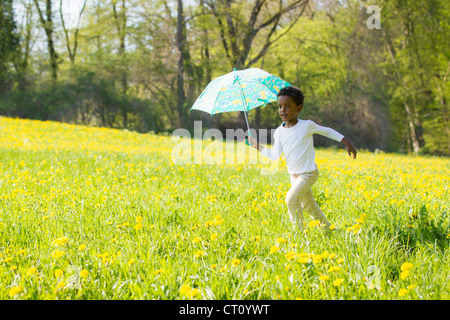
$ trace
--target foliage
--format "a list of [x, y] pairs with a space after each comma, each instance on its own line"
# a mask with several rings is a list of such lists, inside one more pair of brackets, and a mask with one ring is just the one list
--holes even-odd
[[127, 107], [130, 117], [127, 128], [141, 132], [151, 131], [160, 132], [163, 127], [157, 115], [157, 109], [148, 101], [135, 97], [122, 95], [115, 90], [111, 83], [98, 78], [92, 73], [79, 73], [73, 72], [73, 79], [62, 82], [42, 84], [39, 88], [29, 89], [24, 92], [14, 91], [4, 97], [0, 102], [0, 110], [2, 114], [14, 117], [44, 120], [50, 120], [104, 127], [120, 128], [122, 122], [118, 110], [123, 107]]
[[[236, 68], [260, 67], [301, 88], [307, 97], [301, 116], [338, 130], [354, 142], [358, 148], [374, 149], [409, 153], [450, 155], [450, 136], [448, 117], [450, 53], [447, 43], [450, 28], [448, 24], [449, 10], [443, 0], [412, 1], [380, 0], [370, 2], [361, 0], [331, 1], [316, 0], [290, 1], [257, 0], [250, 2], [235, 0], [180, 1], [104, 0], [85, 2], [86, 6], [70, 14], [77, 17], [76, 25], [69, 25], [68, 17], [63, 13], [68, 3], [63, 1], [61, 13], [57, 3], [51, 14], [52, 28], [41, 21], [50, 18], [39, 15], [35, 3], [44, 7], [44, 1], [27, 0], [12, 6], [2, 6], [1, 30], [3, 40], [0, 61], [2, 88], [0, 95], [1, 113], [28, 118], [51, 118], [76, 123], [126, 128], [134, 130], [172, 130], [182, 127], [192, 130], [194, 120], [202, 120], [206, 126], [218, 128], [223, 131], [227, 128], [244, 128], [244, 119], [241, 113], [223, 114], [210, 117], [189, 110], [195, 100], [212, 79]], [[279, 121], [273, 104], [250, 113], [250, 125], [257, 129], [278, 127]], [[73, 95], [64, 92], [82, 90], [86, 80], [108, 106], [101, 107], [100, 97], [80, 118], [80, 106], [86, 104], [85, 93]], [[368, 29], [367, 21], [372, 14], [366, 10], [370, 3], [381, 8], [381, 29]], [[40, 101], [57, 105], [20, 105], [26, 101]], [[329, 146], [329, 141], [318, 137], [316, 145]], [[52, 86], [57, 97], [48, 98]], [[73, 88], [79, 81], [82, 88]], [[138, 118], [145, 118], [140, 125]]]

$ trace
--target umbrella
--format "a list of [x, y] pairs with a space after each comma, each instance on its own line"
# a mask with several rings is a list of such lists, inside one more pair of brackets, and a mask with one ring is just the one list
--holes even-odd
[[208, 113], [212, 115], [219, 113], [237, 111], [244, 111], [245, 118], [248, 129], [248, 135], [251, 136], [247, 115], [249, 111], [260, 106], [263, 106], [270, 102], [277, 100], [278, 91], [282, 88], [290, 85], [290, 84], [276, 76], [256, 67], [242, 70], [236, 70], [224, 75], [220, 76], [209, 83], [190, 110], [200, 110]]

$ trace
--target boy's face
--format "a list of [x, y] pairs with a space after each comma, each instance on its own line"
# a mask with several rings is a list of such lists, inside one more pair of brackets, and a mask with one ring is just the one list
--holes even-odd
[[293, 98], [289, 96], [282, 95], [278, 97], [278, 111], [281, 118], [283, 122], [292, 122], [297, 120], [298, 116], [298, 115], [302, 109], [302, 105], [297, 105], [293, 99]]

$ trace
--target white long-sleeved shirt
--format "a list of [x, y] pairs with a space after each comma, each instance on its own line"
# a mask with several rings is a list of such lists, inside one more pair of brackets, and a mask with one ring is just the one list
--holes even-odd
[[315, 162], [315, 152], [313, 142], [313, 134], [320, 134], [336, 141], [340, 142], [344, 136], [333, 129], [321, 126], [310, 120], [304, 120], [298, 119], [297, 124], [289, 128], [285, 128], [283, 125], [284, 123], [277, 128], [274, 133], [274, 143], [272, 149], [264, 147], [261, 153], [265, 156], [272, 160], [278, 160], [283, 152], [285, 156], [289, 174], [294, 174], [310, 172], [317, 170], [317, 166]]

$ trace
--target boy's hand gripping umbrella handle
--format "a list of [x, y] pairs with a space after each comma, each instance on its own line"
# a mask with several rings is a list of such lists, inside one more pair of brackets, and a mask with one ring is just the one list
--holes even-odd
[[[245, 139], [245, 142], [249, 147], [250, 145], [248, 141], [247, 136]], [[251, 137], [251, 133], [252, 132], [248, 131], [248, 136]]]

